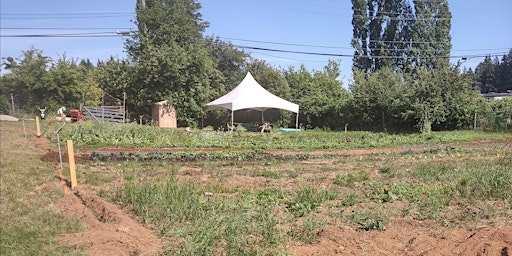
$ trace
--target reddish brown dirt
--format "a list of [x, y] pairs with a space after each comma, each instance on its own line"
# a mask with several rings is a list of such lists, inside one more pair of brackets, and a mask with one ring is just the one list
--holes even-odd
[[512, 224], [489, 228], [476, 232], [471, 232], [456, 228], [447, 229], [439, 228], [437, 224], [410, 220], [395, 220], [387, 224], [386, 231], [358, 232], [349, 227], [327, 227], [318, 232], [317, 243], [312, 245], [296, 244], [289, 247], [289, 251], [294, 255], [427, 255], [431, 256], [446, 255], [502, 255], [512, 255]]
[[[153, 232], [134, 220], [129, 212], [123, 211], [121, 207], [106, 201], [100, 198], [95, 195], [97, 188], [85, 185], [79, 185], [74, 189], [73, 193], [69, 193], [56, 203], [56, 205], [63, 215], [78, 219], [85, 228], [84, 232], [72, 234], [61, 234], [58, 239], [61, 243], [69, 245], [75, 248], [85, 248], [86, 253], [90, 255], [114, 255], [125, 256], [148, 255], [160, 255], [163, 251], [163, 242]], [[59, 153], [55, 150], [56, 146], [51, 143], [46, 137], [38, 137], [33, 133], [29, 135], [32, 139], [32, 148], [42, 154], [41, 160], [48, 162], [52, 162], [58, 165], [59, 161]], [[63, 190], [62, 185], [58, 182], [50, 182], [34, 188], [36, 193], [44, 193], [56, 190]], [[77, 162], [89, 160], [87, 155], [74, 156]], [[68, 157], [66, 153], [62, 154], [63, 162], [68, 162]], [[11, 127], [1, 126], [2, 130], [7, 129], [14, 129]]]
[[129, 256], [138, 255], [156, 255], [162, 252], [162, 242], [149, 230], [140, 224], [130, 218], [130, 214], [123, 212], [118, 206], [105, 201], [95, 195], [94, 189], [83, 185], [82, 187], [76, 188], [74, 194], [66, 196], [56, 204], [61, 209], [63, 214], [67, 216], [79, 219], [82, 224], [86, 227], [86, 231], [74, 234], [64, 234], [59, 237], [59, 241], [77, 248], [86, 246], [86, 252], [90, 255], [125, 255]]
[[[385, 231], [376, 231], [358, 232], [347, 226], [342, 227], [330, 226], [322, 228], [317, 234], [317, 241], [313, 244], [294, 243], [288, 246], [288, 252], [294, 255], [492, 255], [507, 256], [512, 255], [512, 220], [474, 232], [457, 228], [441, 228], [438, 223], [403, 219], [396, 219], [387, 224]], [[63, 243], [77, 247], [85, 247], [88, 254], [93, 255], [154, 255], [162, 252], [162, 241], [156, 237], [154, 233], [132, 219], [130, 214], [122, 210], [118, 206], [105, 201], [95, 195], [93, 187], [79, 186], [74, 194], [65, 196], [58, 204], [64, 215], [79, 219], [86, 228], [85, 232], [74, 234], [65, 234], [60, 236], [59, 240]], [[425, 146], [402, 148], [359, 149], [351, 150], [323, 151], [307, 152], [316, 154], [365, 155], [374, 153], [401, 152], [408, 150], [419, 151], [430, 148]], [[45, 138], [36, 138], [33, 145], [44, 154], [41, 159], [45, 161], [58, 163], [59, 159], [58, 153], [51, 149], [50, 143]], [[105, 149], [104, 152], [135, 151], [157, 151], [154, 149]], [[56, 187], [43, 185], [36, 188], [37, 192], [42, 193]], [[464, 143], [468, 147], [478, 147], [482, 142]], [[86, 152], [82, 157], [74, 157], [80, 161], [85, 161], [89, 158]], [[510, 146], [511, 140], [497, 142], [506, 146]], [[274, 153], [293, 153], [297, 151], [274, 151]], [[66, 155], [62, 157], [67, 160]]]

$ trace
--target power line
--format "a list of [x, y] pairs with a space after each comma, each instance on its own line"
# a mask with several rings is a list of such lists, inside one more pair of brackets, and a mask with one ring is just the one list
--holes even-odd
[[218, 37], [220, 38], [228, 40], [241, 41], [248, 42], [252, 42], [270, 44], [280, 45], [297, 46], [307, 47], [320, 48], [324, 48], [343, 49], [352, 49], [354, 48], [348, 47], [331, 46], [315, 45], [302, 44], [290, 43], [275, 42], [269, 41], [251, 40], [247, 39], [243, 39], [224, 37]]
[[[21, 27], [23, 28], [8, 27], [0, 29], [13, 30], [21, 29], [19, 30], [111, 30], [109, 29], [124, 30], [121, 32], [117, 31], [101, 32], [105, 34], [113, 34], [109, 36], [128, 36], [131, 32], [135, 32], [138, 30], [130, 30], [133, 28], [113, 28], [109, 27], [99, 28], [84, 28], [86, 27], [78, 28], [68, 27], [70, 28], [44, 27]], [[227, 37], [218, 37], [227, 40], [259, 43], [277, 45], [295, 46], [315, 48], [336, 49], [354, 50], [354, 48], [350, 47], [333, 46], [323, 45], [303, 44], [269, 41], [246, 39]], [[0, 35], [0, 37], [79, 37], [98, 36], [99, 32], [93, 32], [89, 33], [80, 33], [58, 34], [34, 34], [12, 35]], [[418, 44], [435, 44], [439, 42], [400, 41], [378, 40], [368, 40], [368, 42], [375, 43], [384, 43], [382, 44], [391, 43]], [[511, 48], [492, 48], [488, 49], [453, 49], [450, 51], [495, 51], [508, 50]], [[366, 48], [366, 50], [382, 50], [405, 51], [411, 50], [408, 48]]]
[[[344, 57], [369, 58], [392, 59], [425, 59], [430, 57], [424, 56], [400, 56], [378, 55], [357, 55], [349, 54], [327, 53], [299, 51], [265, 48], [249, 46], [237, 45], [232, 45], [235, 47], [244, 49], [255, 50], [276, 52], [285, 53], [301, 54], [308, 55], [326, 56], [331, 57]], [[455, 59], [484, 57], [491, 56], [489, 57], [501, 56], [507, 53], [505, 52], [500, 52], [498, 53], [492, 53], [469, 55], [448, 56], [446, 57], [440, 56], [437, 58], [451, 58], [449, 59], [455, 58]]]
[[69, 27], [65, 28], [61, 27], [62, 28], [56, 27], [1, 27], [0, 29], [11, 30], [129, 30], [134, 28], [123, 28], [117, 27], [119, 28], [113, 27]]
[[58, 19], [81, 19], [100, 18], [111, 18], [122, 17], [126, 17], [129, 15], [97, 15], [93, 16], [85, 15], [83, 16], [68, 16], [52, 17], [48, 16], [36, 17], [3, 17], [5, 16], [0, 17], [0, 19], [9, 20], [30, 20], [49, 19], [53, 19], [51, 20]]
[[[293, 46], [310, 47], [314, 48], [339, 49], [347, 49], [354, 50], [354, 48], [350, 47], [331, 46], [321, 45], [300, 44], [292, 43], [288, 43], [269, 41], [253, 40], [236, 38], [224, 37], [219, 37], [219, 38], [227, 40], [239, 41], [246, 42], [251, 42], [268, 44], [281, 45]], [[436, 44], [439, 42], [431, 42], [401, 41], [397, 41], [375, 40], [369, 40], [369, 42], [382, 43], [396, 43], [419, 44]], [[470, 49], [450, 50], [453, 51], [491, 51], [508, 50], [511, 48], [493, 48], [491, 49]], [[383, 49], [379, 48], [365, 48], [368, 50], [411, 50], [408, 48], [387, 48]]]
[[98, 11], [96, 12], [52, 12], [49, 13], [41, 12], [30, 13], [18, 12], [13, 13], [9, 12], [4, 12], [0, 14], [0, 19], [5, 20], [30, 20], [53, 19], [72, 19], [109, 18], [126, 17], [136, 15], [133, 11], [128, 12], [126, 11]]
[[257, 54], [271, 57], [276, 58], [282, 59], [295, 61], [308, 62], [313, 62], [324, 63], [328, 61], [324, 60], [310, 60], [300, 59], [285, 57], [268, 54], [260, 52], [252, 51], [248, 51], [252, 54]]
[[57, 34], [30, 34], [8, 35], [0, 35], [0, 37], [35, 37], [33, 38], [42, 37], [112, 37], [127, 36], [126, 32], [93, 32], [91, 33], [79, 33]]
[[0, 13], [2, 16], [9, 15], [17, 16], [22, 15], [72, 15], [76, 15], [74, 14], [83, 15], [106, 14], [125, 14], [129, 13], [134, 14], [134, 12], [132, 11], [91, 11], [89, 12], [4, 12]]
[[[374, 58], [394, 59], [415, 58], [429, 58], [425, 56], [403, 56], [381, 55], [357, 55], [351, 54], [329, 53], [319, 52], [303, 51], [287, 50], [271, 48], [260, 47], [241, 45], [236, 45], [232, 45], [237, 48], [260, 51], [265, 51], [296, 54], [321, 56], [336, 57], [341, 57]], [[115, 32], [102, 32], [80, 33], [56, 34], [31, 34], [9, 35], [0, 35], [0, 37], [64, 37], [62, 38], [71, 37], [118, 37], [129, 36], [131, 32], [127, 31], [117, 31]], [[508, 52], [496, 52], [494, 53], [490, 53], [471, 55], [465, 55], [442, 57], [439, 58], [473, 58], [491, 56], [491, 57], [504, 55]], [[236, 39], [241, 41], [258, 42], [287, 45], [296, 46], [303, 46], [314, 47], [311, 45], [306, 45], [283, 43], [260, 41], [254, 40]], [[340, 48], [342, 47], [337, 47], [315, 46], [322, 48]], [[341, 48], [344, 49], [353, 49], [351, 48]]]

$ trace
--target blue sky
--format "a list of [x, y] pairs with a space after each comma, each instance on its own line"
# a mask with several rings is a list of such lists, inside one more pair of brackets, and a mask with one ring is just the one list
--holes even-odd
[[[65, 55], [69, 58], [82, 59], [87, 58], [94, 62], [114, 56], [122, 58], [126, 56], [123, 43], [126, 38], [116, 35], [117, 31], [128, 31], [136, 28], [133, 23], [136, 0], [90, 0], [86, 1], [52, 0], [1, 0], [0, 5], [1, 20], [0, 27], [0, 57], [20, 57], [23, 51], [33, 47], [42, 50], [44, 55], [54, 58]], [[237, 45], [276, 49], [289, 51], [314, 52], [348, 55], [354, 53], [349, 43], [352, 36], [351, 14], [351, 0], [201, 0], [203, 19], [211, 24], [204, 34], [218, 36]], [[462, 65], [473, 68], [484, 59], [474, 55], [498, 54], [502, 55], [512, 48], [512, 0], [448, 0], [452, 14], [452, 56], [470, 56]], [[265, 60], [271, 65], [282, 68], [306, 66], [307, 70], [322, 70], [329, 59], [341, 61], [341, 77], [346, 85], [351, 75], [351, 57], [332, 57], [251, 50], [252, 56]], [[13, 35], [37, 35], [78, 34], [83, 33], [102, 33], [100, 37], [9, 37]], [[459, 58], [452, 58], [451, 62], [458, 62]]]

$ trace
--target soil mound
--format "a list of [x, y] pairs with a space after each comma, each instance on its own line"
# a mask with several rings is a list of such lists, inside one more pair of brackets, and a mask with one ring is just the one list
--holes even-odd
[[73, 234], [64, 234], [59, 237], [59, 241], [77, 248], [82, 247], [87, 247], [86, 252], [90, 255], [118, 255], [122, 256], [147, 255], [156, 255], [162, 252], [162, 241], [140, 224], [131, 219], [129, 215], [123, 212], [119, 207], [100, 198], [94, 195], [93, 190], [86, 187], [82, 188], [77, 188], [74, 194], [68, 195], [58, 202], [57, 206], [59, 207], [64, 215], [79, 219], [86, 228], [85, 232]]

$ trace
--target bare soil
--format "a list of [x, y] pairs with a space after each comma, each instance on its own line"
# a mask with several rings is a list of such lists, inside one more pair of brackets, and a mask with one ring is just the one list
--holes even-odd
[[86, 228], [85, 232], [73, 234], [64, 234], [59, 237], [59, 241], [65, 244], [71, 245], [77, 248], [82, 247], [87, 247], [86, 252], [90, 255], [125, 255], [129, 256], [138, 255], [158, 255], [162, 250], [162, 241], [156, 235], [139, 223], [132, 219], [130, 214], [121, 210], [118, 206], [103, 200], [95, 195], [94, 188], [86, 186], [79, 186], [72, 195], [68, 195], [58, 202], [57, 205], [65, 216], [67, 216], [79, 219]]
[[[66, 194], [56, 205], [64, 216], [78, 219], [86, 229], [84, 232], [72, 234], [61, 234], [58, 239], [62, 243], [77, 248], [84, 248], [88, 255], [113, 255], [126, 256], [149, 255], [160, 255], [163, 251], [163, 241], [156, 236], [152, 230], [148, 229], [134, 219], [132, 214], [119, 206], [104, 200], [96, 195], [97, 187], [86, 185], [79, 185], [70, 193], [68, 187], [69, 181], [65, 180], [60, 186], [58, 182], [52, 182], [36, 187], [35, 190], [38, 193], [43, 193], [51, 191], [64, 189]], [[33, 143], [33, 147], [42, 154], [41, 160], [55, 163], [56, 169], [60, 160], [59, 153], [47, 138], [34, 136]], [[89, 159], [87, 155], [79, 155], [74, 157], [77, 162], [86, 161]], [[62, 161], [67, 163], [68, 157], [67, 153], [62, 153]], [[60, 178], [57, 174], [56, 178]]]
[[[494, 255], [505, 256], [512, 255], [512, 219], [499, 222], [495, 225], [473, 231], [456, 228], [446, 228], [433, 221], [421, 221], [409, 219], [395, 219], [387, 223], [385, 231], [374, 231], [358, 232], [347, 226], [343, 227], [327, 226], [317, 231], [317, 242], [313, 244], [307, 244], [296, 242], [288, 246], [288, 252], [293, 255]], [[93, 255], [154, 255], [162, 253], [163, 240], [159, 239], [154, 232], [136, 221], [131, 214], [117, 205], [108, 202], [94, 195], [97, 188], [91, 186], [79, 185], [72, 194], [67, 195], [57, 204], [64, 215], [79, 219], [86, 228], [85, 232], [74, 234], [64, 234], [59, 237], [60, 242], [77, 247], [85, 247], [88, 254]], [[412, 146], [408, 147], [391, 148], [317, 151], [307, 153], [315, 154], [365, 155], [374, 153], [401, 152], [408, 150], [419, 151], [438, 146]], [[34, 147], [42, 153], [41, 161], [58, 163], [60, 157], [46, 138], [35, 138]], [[105, 152], [156, 151], [155, 149], [104, 149]], [[481, 140], [467, 143], [457, 143], [458, 146], [474, 148], [482, 145]], [[88, 152], [84, 152], [74, 158], [78, 161], [88, 161]], [[44, 185], [34, 189], [40, 193], [56, 187], [49, 185]], [[507, 147], [511, 146], [512, 140], [504, 140], [497, 143]], [[298, 153], [290, 150], [285, 151], [273, 151], [269, 153]], [[195, 178], [200, 178], [205, 173], [198, 173]], [[187, 176], [194, 171], [193, 167], [187, 172]], [[178, 149], [158, 149], [161, 150], [180, 150]], [[62, 158], [67, 159], [66, 153]]]

